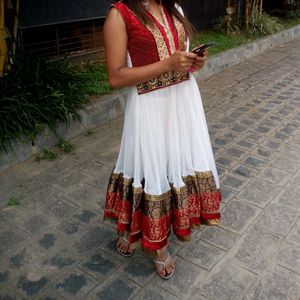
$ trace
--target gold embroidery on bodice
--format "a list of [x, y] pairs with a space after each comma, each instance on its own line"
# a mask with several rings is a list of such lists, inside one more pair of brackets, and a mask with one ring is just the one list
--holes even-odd
[[[137, 85], [138, 94], [146, 93], [157, 89], [176, 84], [189, 79], [189, 72], [183, 72], [171, 71], [160, 75], [150, 80]], [[151, 32], [155, 40], [160, 60], [166, 59], [170, 56], [169, 52], [168, 47], [162, 33], [158, 27], [159, 26], [152, 26], [146, 25], [147, 29]], [[177, 18], [173, 16], [173, 20], [178, 36], [178, 43], [180, 47], [184, 46], [186, 39], [186, 33], [183, 25]], [[169, 26], [165, 26], [165, 30], [169, 30], [169, 34], [166, 33], [172, 53], [176, 52], [175, 46], [174, 39]], [[172, 37], [172, 41], [170, 40]]]

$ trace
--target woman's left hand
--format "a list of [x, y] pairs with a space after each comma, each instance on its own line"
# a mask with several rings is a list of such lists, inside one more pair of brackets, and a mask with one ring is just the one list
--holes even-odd
[[195, 58], [193, 63], [190, 69], [190, 72], [195, 72], [201, 69], [204, 65], [207, 59], [208, 53], [208, 51], [206, 50], [202, 52], [200, 56], [198, 56]]

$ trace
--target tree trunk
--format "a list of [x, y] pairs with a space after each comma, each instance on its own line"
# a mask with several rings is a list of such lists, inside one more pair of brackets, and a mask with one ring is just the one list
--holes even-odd
[[263, 0], [259, 0], [258, 7], [258, 14], [261, 15], [262, 13], [262, 8]]
[[249, 15], [250, 9], [249, 11], [250, 4], [250, 0], [244, 0], [244, 6], [243, 27], [245, 31], [248, 31], [249, 27]]
[[3, 74], [4, 70], [4, 65], [6, 54], [6, 49], [4, 31], [4, 0], [0, 0], [0, 78]]

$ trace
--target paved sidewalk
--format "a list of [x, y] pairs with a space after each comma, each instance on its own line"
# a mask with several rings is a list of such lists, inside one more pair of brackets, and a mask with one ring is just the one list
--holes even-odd
[[[115, 247], [116, 237], [114, 224], [102, 221], [102, 212], [107, 181], [117, 157], [123, 120], [119, 119], [105, 126], [99, 127], [93, 134], [80, 136], [72, 140], [76, 147], [76, 154], [60, 154], [57, 160], [36, 162], [32, 159], [0, 173], [0, 299], [171, 299], [217, 300], [236, 299], [292, 299], [299, 300], [300, 296], [300, 100], [300, 39], [296, 39], [216, 75], [200, 84], [216, 159], [219, 169], [224, 199], [222, 205], [222, 224], [218, 227], [206, 227], [194, 232], [192, 241], [188, 243], [181, 242], [172, 237], [170, 244], [172, 254], [176, 260], [176, 274], [168, 281], [163, 281], [156, 275], [151, 259], [138, 250], [132, 258], [127, 259], [116, 254]], [[7, 201], [15, 197], [20, 200], [20, 206], [6, 206]]]

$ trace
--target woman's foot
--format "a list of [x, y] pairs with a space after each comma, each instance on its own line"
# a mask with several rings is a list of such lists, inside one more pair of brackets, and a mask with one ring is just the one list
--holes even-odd
[[128, 257], [132, 256], [135, 250], [134, 245], [135, 244], [130, 244], [126, 237], [120, 236], [117, 243], [117, 249], [118, 253], [124, 256]]
[[154, 261], [156, 269], [156, 270], [159, 276], [164, 279], [168, 279], [171, 278], [174, 272], [175, 268], [175, 264], [171, 257], [169, 252], [167, 251], [159, 255]]

